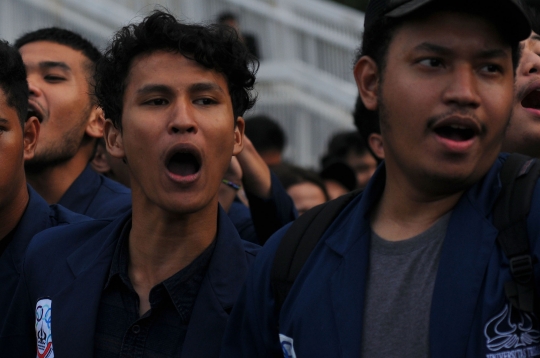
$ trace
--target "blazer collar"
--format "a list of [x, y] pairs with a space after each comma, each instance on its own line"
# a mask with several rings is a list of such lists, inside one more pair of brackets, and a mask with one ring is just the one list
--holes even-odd
[[21, 273], [22, 263], [25, 252], [33, 236], [45, 229], [52, 226], [50, 215], [51, 210], [48, 204], [34, 189], [27, 185], [29, 196], [29, 200], [26, 208], [15, 230], [13, 240], [9, 245], [6, 254], [10, 255], [13, 261], [14, 266], [19, 274]]

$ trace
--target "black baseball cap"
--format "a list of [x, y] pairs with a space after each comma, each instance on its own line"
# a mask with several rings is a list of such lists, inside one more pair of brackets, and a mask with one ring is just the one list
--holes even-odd
[[540, 34], [540, 0], [525, 0], [526, 7], [528, 7], [527, 12], [529, 16], [532, 30], [537, 34]]
[[531, 29], [529, 19], [519, 0], [370, 0], [365, 15], [364, 29], [368, 29], [379, 20], [384, 17], [391, 18], [399, 18], [413, 13], [429, 5], [434, 7], [447, 5], [458, 6], [464, 9], [475, 7], [477, 9], [481, 7], [487, 13], [494, 14], [503, 19], [500, 23], [506, 27], [502, 30], [509, 35], [511, 40], [520, 41], [530, 37]]

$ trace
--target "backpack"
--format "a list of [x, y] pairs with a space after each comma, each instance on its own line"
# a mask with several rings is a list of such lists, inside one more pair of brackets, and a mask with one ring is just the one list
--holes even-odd
[[[505, 283], [505, 295], [514, 307], [525, 312], [534, 312], [540, 319], [540, 302], [535, 283], [533, 267], [535, 261], [532, 257], [530, 251], [526, 220], [530, 210], [533, 193], [536, 183], [540, 175], [540, 161], [520, 154], [510, 154], [504, 163], [500, 173], [502, 188], [493, 208], [493, 224], [499, 231], [497, 240], [509, 262], [512, 280]], [[284, 235], [276, 252], [271, 274], [271, 283], [274, 294], [276, 313], [277, 317], [288, 294], [302, 268], [322, 236], [333, 221], [350, 202], [360, 194], [362, 190], [356, 190], [331, 201], [320, 205], [306, 212], [295, 221]]]

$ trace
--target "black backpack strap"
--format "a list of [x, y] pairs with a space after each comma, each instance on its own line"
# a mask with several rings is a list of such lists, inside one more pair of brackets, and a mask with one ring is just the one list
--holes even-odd
[[315, 207], [305, 213], [294, 222], [283, 237], [276, 252], [271, 273], [271, 283], [273, 288], [275, 300], [276, 313], [278, 314], [296, 278], [313, 250], [326, 230], [343, 209], [362, 191], [356, 190], [333, 200]]
[[514, 307], [527, 312], [540, 312], [540, 304], [534, 277], [533, 260], [531, 254], [527, 229], [527, 219], [530, 209], [534, 189], [540, 173], [540, 163], [535, 159], [519, 154], [513, 154], [508, 157], [501, 170], [500, 174], [502, 189], [493, 211], [493, 222], [499, 233], [497, 240], [510, 264], [510, 269], [513, 280], [505, 283], [505, 294]]

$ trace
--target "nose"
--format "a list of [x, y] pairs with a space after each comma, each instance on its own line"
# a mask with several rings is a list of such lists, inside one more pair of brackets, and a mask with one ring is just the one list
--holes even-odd
[[31, 79], [32, 78], [28, 78], [29, 94], [31, 96], [38, 97], [42, 95], [42, 91], [41, 90]]
[[443, 99], [445, 103], [462, 107], [466, 107], [477, 108], [480, 104], [480, 97], [478, 93], [478, 87], [477, 78], [473, 68], [469, 65], [461, 65], [463, 66], [458, 66], [450, 73], [447, 85], [443, 94]]
[[189, 133], [194, 134], [198, 132], [198, 125], [196, 119], [196, 115], [195, 110], [189, 100], [185, 100], [183, 101], [178, 101], [171, 112], [168, 123], [168, 131], [170, 134], [174, 134], [181, 133], [179, 134]]
[[536, 75], [540, 75], [540, 56], [534, 52], [527, 49], [523, 49], [521, 57], [520, 62], [518, 69], [518, 74], [523, 76]]

